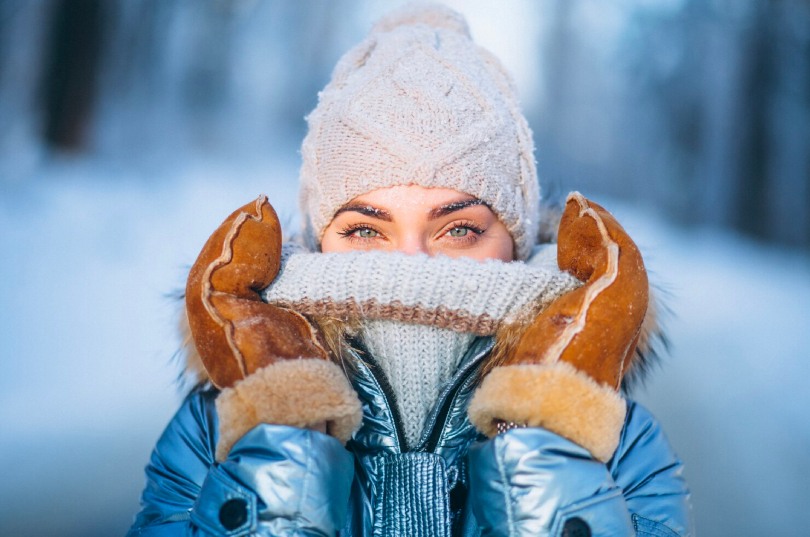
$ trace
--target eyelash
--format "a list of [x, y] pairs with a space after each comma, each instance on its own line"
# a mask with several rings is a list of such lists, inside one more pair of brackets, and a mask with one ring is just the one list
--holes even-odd
[[354, 241], [367, 241], [372, 239], [365, 238], [361, 238], [355, 235], [356, 232], [361, 230], [368, 229], [374, 231], [379, 235], [383, 235], [379, 230], [370, 225], [366, 224], [357, 224], [353, 225], [350, 225], [344, 228], [337, 233], [347, 240]]
[[453, 223], [445, 228], [445, 231], [442, 236], [448, 235], [453, 229], [462, 228], [466, 228], [473, 232], [473, 235], [468, 235], [464, 237], [454, 238], [451, 237], [452, 240], [463, 243], [472, 242], [482, 235], [483, 235], [486, 230], [481, 228], [474, 223], [469, 221], [459, 221]]

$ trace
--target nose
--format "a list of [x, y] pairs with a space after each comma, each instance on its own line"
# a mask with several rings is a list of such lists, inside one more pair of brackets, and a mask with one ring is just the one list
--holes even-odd
[[430, 255], [426, 239], [415, 234], [403, 237], [401, 241], [397, 244], [396, 250], [409, 255], [422, 254]]

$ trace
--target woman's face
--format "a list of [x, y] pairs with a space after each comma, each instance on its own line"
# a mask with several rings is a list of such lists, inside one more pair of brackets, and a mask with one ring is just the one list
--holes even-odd
[[472, 196], [450, 189], [409, 185], [379, 189], [357, 197], [337, 211], [333, 219], [325, 231], [321, 245], [322, 252], [340, 252], [374, 250], [398, 251], [410, 254], [422, 253], [432, 256], [441, 254], [451, 257], [470, 257], [478, 260], [495, 259], [511, 262], [514, 258], [514, 247], [512, 239], [506, 228], [488, 206]]

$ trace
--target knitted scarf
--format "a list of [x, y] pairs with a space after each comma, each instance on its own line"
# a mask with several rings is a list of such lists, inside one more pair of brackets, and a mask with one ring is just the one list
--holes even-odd
[[393, 391], [408, 446], [414, 446], [420, 438], [424, 423], [443, 384], [449, 380], [475, 335], [494, 335], [502, 325], [516, 323], [536, 314], [558, 297], [579, 285], [578, 280], [556, 268], [556, 252], [553, 245], [536, 249], [528, 262], [477, 261], [470, 259], [380, 252], [312, 253], [292, 245], [284, 245], [281, 271], [272, 285], [262, 292], [267, 302], [289, 308], [306, 315], [336, 318], [358, 327], [357, 334], [384, 374]]

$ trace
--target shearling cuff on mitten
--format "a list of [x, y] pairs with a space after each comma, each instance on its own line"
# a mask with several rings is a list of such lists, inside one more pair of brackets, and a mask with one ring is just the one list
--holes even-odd
[[215, 402], [219, 418], [219, 438], [216, 449], [216, 460], [221, 461], [225, 460], [233, 444], [256, 425], [263, 423], [306, 427], [326, 422], [328, 434], [345, 443], [358, 428], [362, 419], [361, 405], [355, 391], [351, 387], [342, 370], [334, 363], [321, 359], [294, 359], [279, 361], [258, 370], [233, 386], [222, 391]]
[[564, 361], [551, 364], [514, 365], [498, 367], [486, 376], [471, 402], [468, 411], [471, 421], [478, 430], [490, 437], [497, 435], [496, 424], [500, 421], [518, 423], [533, 427], [541, 427], [554, 432], [588, 449], [596, 459], [606, 462], [611, 458], [618, 444], [626, 413], [626, 403], [619, 393], [607, 386], [598, 384], [590, 377]]

